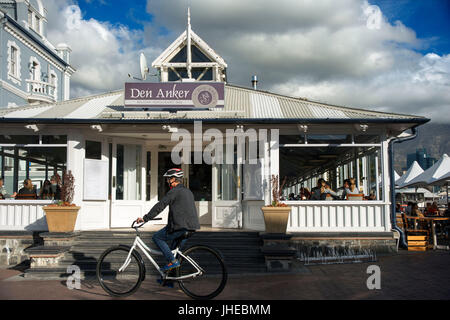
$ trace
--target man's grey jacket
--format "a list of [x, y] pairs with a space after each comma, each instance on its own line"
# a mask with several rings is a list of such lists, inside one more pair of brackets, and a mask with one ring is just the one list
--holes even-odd
[[155, 217], [160, 213], [169, 205], [168, 228], [168, 232], [171, 233], [182, 229], [193, 230], [201, 229], [198, 217], [193, 194], [190, 190], [180, 183], [169, 191], [143, 218], [146, 222]]

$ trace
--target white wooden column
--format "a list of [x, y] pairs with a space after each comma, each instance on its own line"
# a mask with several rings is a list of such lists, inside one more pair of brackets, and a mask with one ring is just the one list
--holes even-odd
[[83, 200], [83, 196], [84, 174], [83, 170], [84, 160], [85, 146], [83, 134], [78, 131], [73, 131], [68, 133], [67, 142], [67, 171], [71, 171], [75, 181], [74, 196], [73, 203], [82, 206], [78, 214], [75, 230], [80, 230], [82, 227], [82, 220], [83, 208], [82, 204]]
[[[272, 177], [272, 175], [280, 177], [279, 178], [279, 187], [281, 183], [281, 180], [284, 178], [279, 176], [279, 130], [277, 129], [271, 129], [270, 132], [270, 177]], [[270, 183], [270, 192], [272, 195], [272, 188]]]
[[388, 148], [389, 142], [386, 137], [384, 133], [382, 140], [381, 156], [382, 162], [381, 160], [382, 172], [383, 198], [385, 205], [384, 215], [384, 219], [385, 231], [391, 231], [391, 223], [390, 216], [391, 212], [390, 189], [390, 184], [391, 182], [389, 176], [389, 157]]

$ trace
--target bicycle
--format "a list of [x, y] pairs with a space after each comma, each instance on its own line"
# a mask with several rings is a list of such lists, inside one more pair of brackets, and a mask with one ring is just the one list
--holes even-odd
[[[195, 231], [187, 231], [180, 237], [175, 240], [171, 248], [175, 258], [179, 260], [181, 266], [164, 273], [150, 254], [163, 256], [162, 252], [148, 248], [140, 237], [139, 230], [146, 222], [135, 226], [135, 220], [131, 226], [137, 233], [132, 246], [122, 245], [113, 246], [104, 251], [98, 261], [96, 269], [97, 278], [102, 288], [110, 295], [116, 297], [123, 297], [128, 296], [136, 292], [146, 277], [146, 267], [140, 253], [135, 249], [139, 248], [150, 261], [159, 273], [161, 277], [161, 285], [164, 286], [169, 281], [177, 281], [182, 291], [193, 299], [212, 299], [221, 293], [226, 285], [228, 274], [223, 258], [217, 250], [205, 245], [194, 245], [182, 252], [180, 248], [181, 241], [193, 235]], [[160, 217], [152, 220], [161, 220]]]

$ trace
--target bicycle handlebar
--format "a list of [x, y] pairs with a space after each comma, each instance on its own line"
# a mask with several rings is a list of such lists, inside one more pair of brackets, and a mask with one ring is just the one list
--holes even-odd
[[137, 226], [135, 226], [136, 221], [133, 221], [132, 226], [131, 224], [131, 228], [133, 228], [137, 229], [141, 227], [149, 221], [160, 220], [162, 220], [162, 218], [155, 218], [151, 219], [146, 222], [144, 222]]

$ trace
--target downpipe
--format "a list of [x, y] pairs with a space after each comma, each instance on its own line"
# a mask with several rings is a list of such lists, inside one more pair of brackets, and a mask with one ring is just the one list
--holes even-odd
[[389, 176], [390, 174], [390, 186], [391, 208], [391, 221], [392, 229], [399, 232], [400, 236], [399, 243], [402, 248], [406, 248], [408, 247], [404, 231], [397, 226], [396, 215], [396, 208], [395, 189], [395, 185], [394, 162], [394, 143], [401, 143], [405, 141], [411, 140], [417, 137], [417, 128], [413, 126], [412, 131], [412, 135], [405, 137], [401, 138], [397, 137], [392, 139], [389, 143], [388, 148], [389, 159], [390, 169]]

